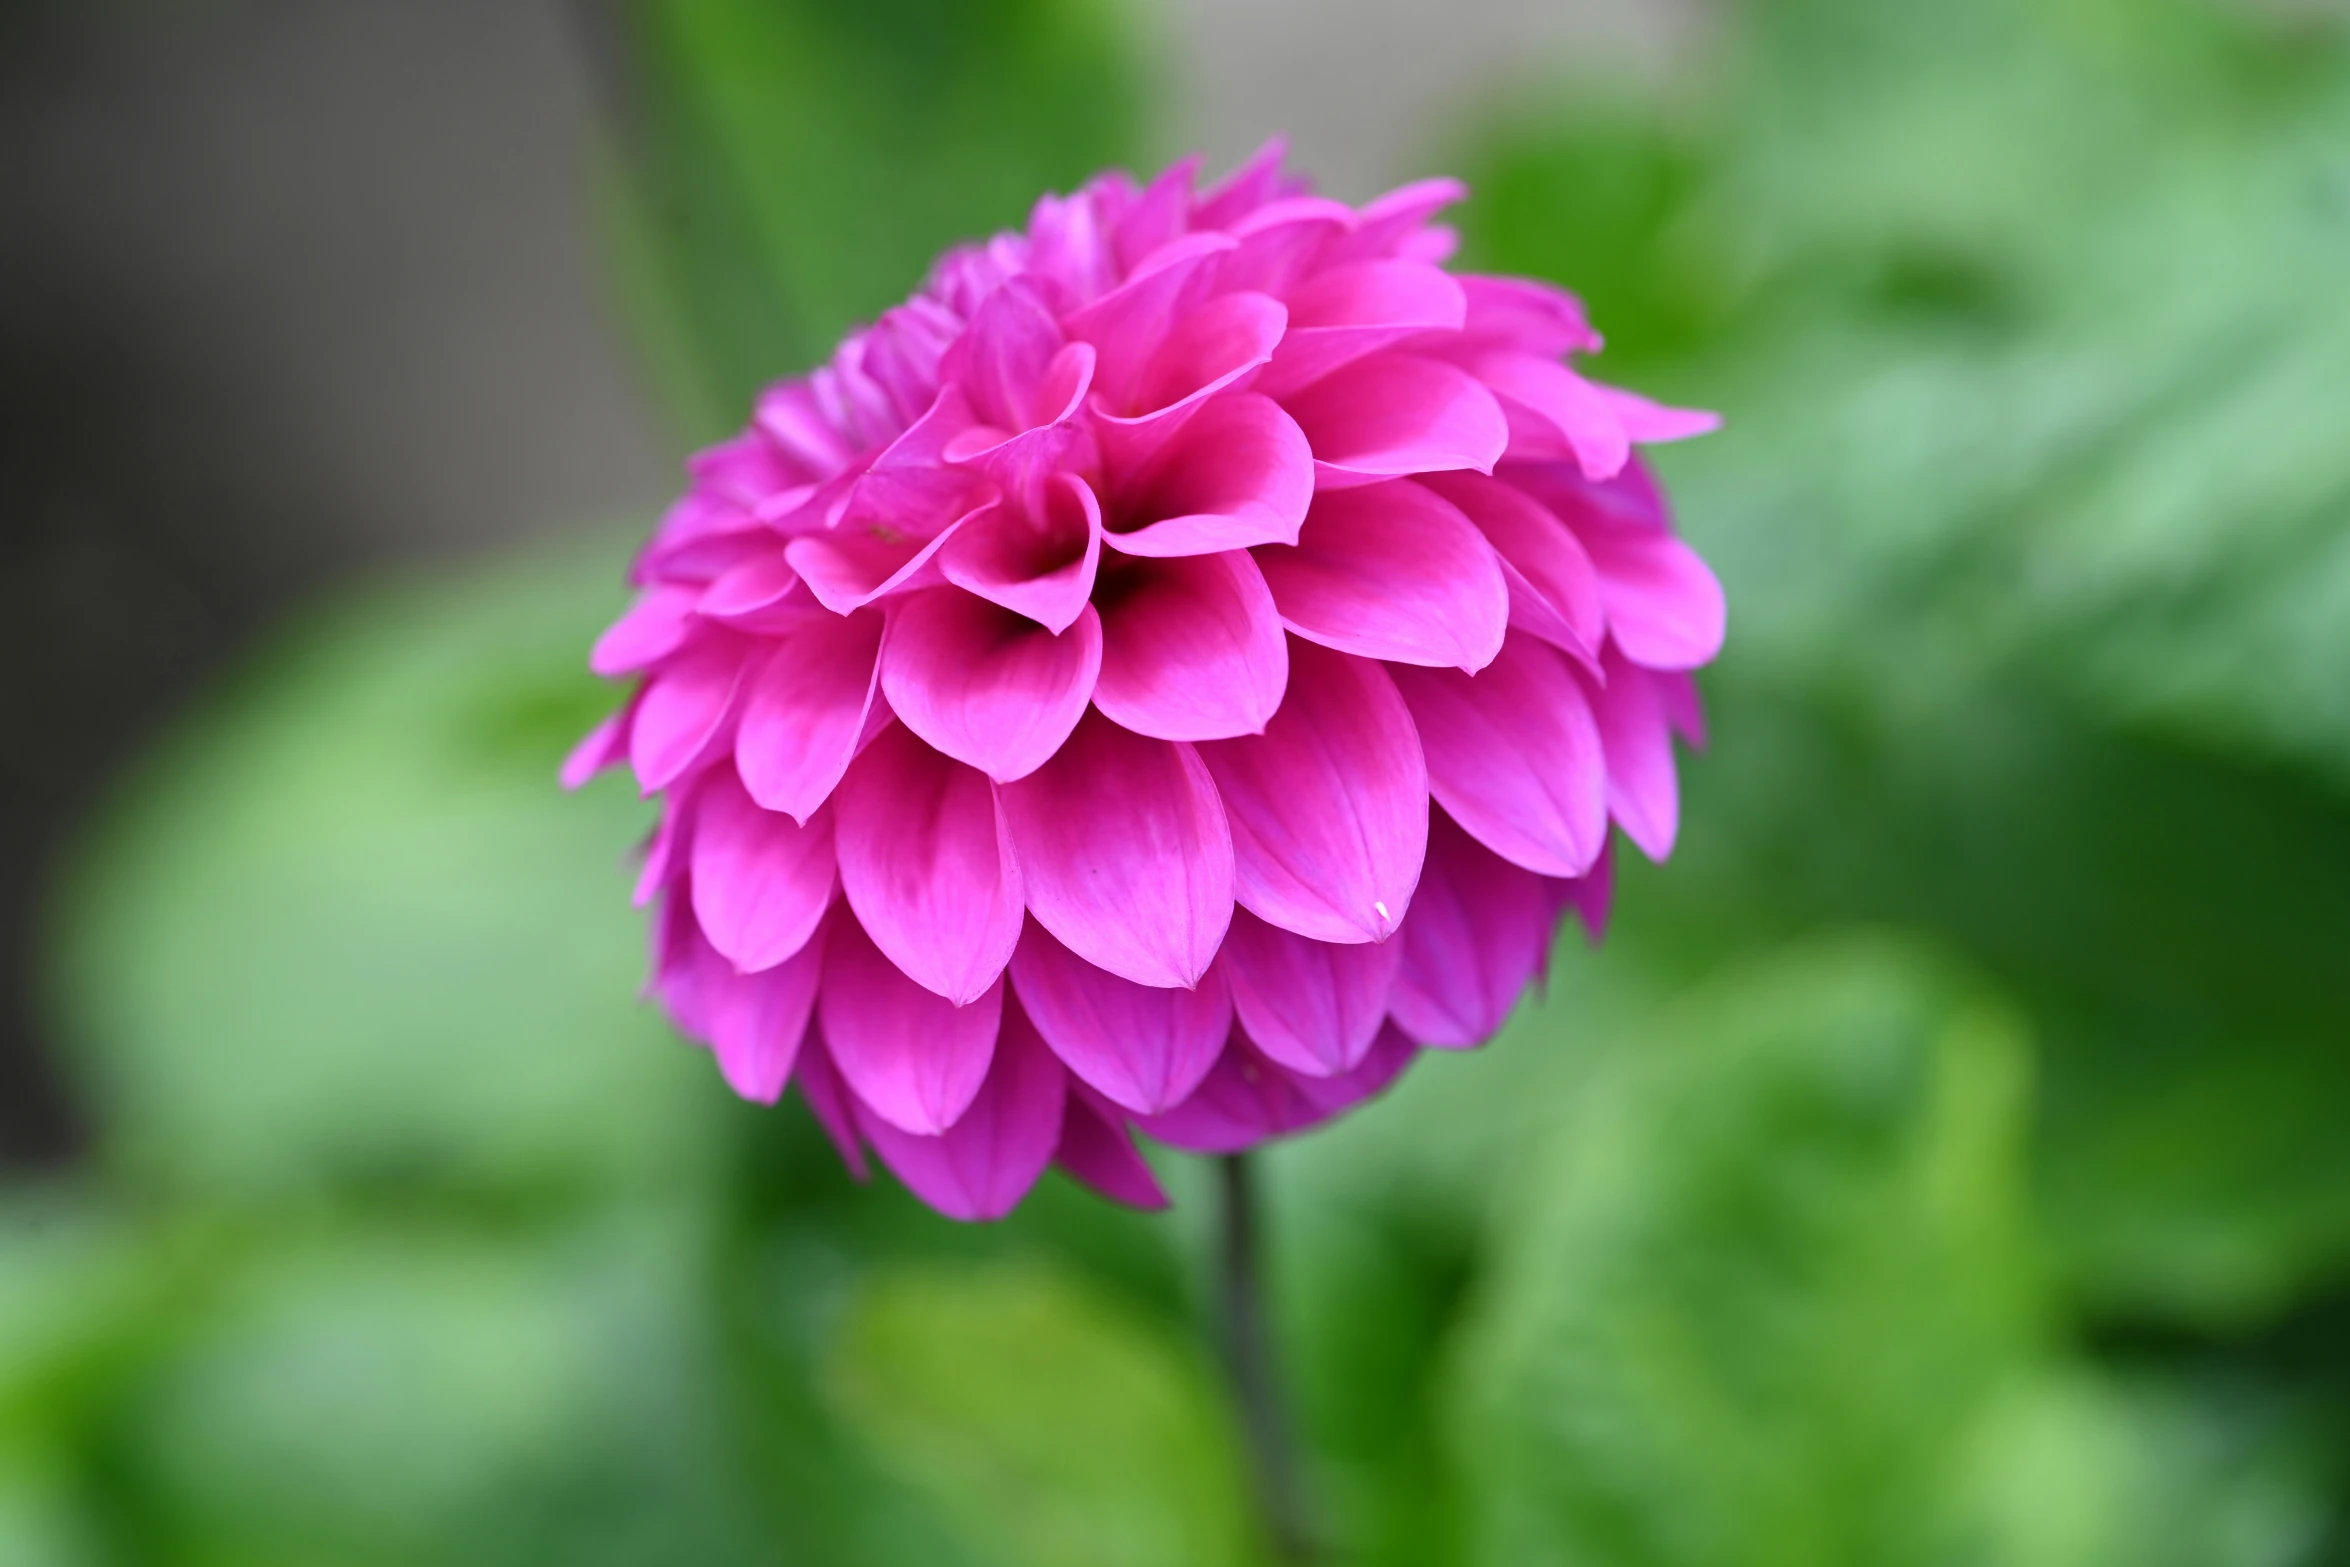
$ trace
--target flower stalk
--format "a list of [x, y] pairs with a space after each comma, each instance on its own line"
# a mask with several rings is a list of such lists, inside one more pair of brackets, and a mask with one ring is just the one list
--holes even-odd
[[1314, 1555], [1300, 1484], [1296, 1453], [1273, 1365], [1265, 1294], [1260, 1225], [1250, 1155], [1237, 1153], [1219, 1156], [1219, 1303], [1224, 1354], [1240, 1407], [1255, 1493], [1277, 1559], [1286, 1563], [1309, 1563]]

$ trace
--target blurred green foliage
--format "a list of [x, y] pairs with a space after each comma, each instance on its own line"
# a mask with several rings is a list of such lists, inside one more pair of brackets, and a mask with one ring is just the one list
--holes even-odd
[[[1371, 1565], [2328, 1567], [2350, 1552], [2350, 438], [2350, 39], [2318, 10], [2217, 0], [1746, 0], [1670, 81], [1569, 83], [1463, 129], [1471, 262], [1562, 277], [1591, 297], [1613, 377], [1730, 412], [1725, 434], [1665, 455], [1685, 523], [1725, 576], [1735, 615], [1672, 866], [1628, 864], [1609, 946], [1558, 952], [1549, 988], [1487, 1052], [1422, 1062], [1386, 1100], [1268, 1158], [1278, 1328], [1330, 1560]], [[623, 861], [647, 814], [618, 778], [560, 798], [554, 763], [605, 702], [580, 653], [618, 601], [619, 536], [324, 607], [183, 725], [103, 817], [56, 912], [55, 1012], [100, 1131], [88, 1169], [0, 1194], [0, 1563], [268, 1566], [400, 1563], [1243, 1564], [1263, 1561], [1203, 1320], [1204, 1189], [1171, 1158], [1172, 1213], [1131, 1215], [1051, 1177], [1009, 1222], [968, 1230], [845, 1173], [799, 1108], [746, 1108], [633, 997], [643, 962]], [[689, 428], [722, 428], [749, 392], [903, 292], [939, 243], [1016, 220], [1033, 194], [1135, 150], [1142, 51], [1123, 12], [1075, 1], [651, 0], [613, 11], [615, 235], [634, 301]]]

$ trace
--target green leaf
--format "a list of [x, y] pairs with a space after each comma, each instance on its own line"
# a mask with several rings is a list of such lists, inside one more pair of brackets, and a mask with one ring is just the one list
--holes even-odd
[[993, 1561], [1023, 1567], [1212, 1567], [1258, 1561], [1230, 1416], [1198, 1355], [1060, 1274], [1001, 1265], [985, 1272], [904, 1274], [872, 1283], [842, 1324], [829, 1368], [836, 1405], [883, 1459], [933, 1499]]
[[313, 1189], [548, 1194], [685, 1177], [704, 1166], [726, 1098], [714, 1075], [634, 996], [646, 967], [641, 917], [628, 907], [626, 856], [649, 816], [618, 777], [566, 799], [553, 776], [564, 750], [616, 697], [580, 671], [585, 649], [619, 600], [617, 552], [603, 547], [534, 554], [465, 584], [401, 588], [319, 615], [266, 654], [133, 776], [73, 868], [56, 926], [55, 1011], [90, 1090], [107, 1152], [182, 1197], [282, 1197]]
[[1798, 952], [1711, 988], [1652, 1034], [1595, 1054], [1581, 1088], [1563, 1105], [1539, 1168], [1501, 1223], [1494, 1270], [1463, 1333], [1451, 1428], [1472, 1513], [1473, 1560], [1517, 1564], [1880, 1564], [1924, 1559], [1957, 1443], [2003, 1381], [2029, 1365], [2042, 1327], [2021, 1196], [2026, 1048], [2013, 1015], [1912, 951], [1864, 941]]

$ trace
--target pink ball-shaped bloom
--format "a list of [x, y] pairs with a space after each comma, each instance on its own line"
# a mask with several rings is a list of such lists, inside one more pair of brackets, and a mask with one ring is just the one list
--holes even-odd
[[634, 568], [641, 595], [594, 649], [594, 670], [639, 684], [566, 764], [567, 782], [624, 760], [662, 807], [637, 894], [656, 906], [652, 991], [744, 1097], [771, 1102], [793, 1081], [855, 1170], [869, 1147], [924, 1200], [961, 1219], [1006, 1213], [1050, 1164], [1124, 1202], [1164, 1201], [1132, 1131], [1190, 1150], [1231, 1152], [1327, 1118], [1385, 1088], [1418, 1050], [1482, 1043], [1533, 979], [1567, 910], [1597, 935], [1607, 910], [1610, 819], [1651, 858], [1670, 851], [1678, 814], [1671, 732], [1698, 738], [1692, 671], [1717, 653], [1725, 610], [1713, 574], [1675, 534], [1634, 445], [1704, 432], [1715, 421], [1589, 381], [1566, 361], [1600, 346], [1576, 298], [1546, 283], [1443, 271], [1455, 237], [1430, 216], [1465, 193], [1445, 179], [1411, 185], [1354, 209], [1283, 176], [1277, 145], [1202, 195], [1187, 161], [1144, 188], [1118, 173], [1037, 204], [1027, 229], [946, 254], [915, 297], [849, 337], [824, 368], [764, 392], [747, 431], [691, 460], [691, 483]]

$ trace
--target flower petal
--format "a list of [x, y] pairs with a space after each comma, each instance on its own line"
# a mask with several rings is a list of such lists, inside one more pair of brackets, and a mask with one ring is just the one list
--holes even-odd
[[1431, 792], [1448, 813], [1493, 851], [1539, 875], [1576, 876], [1588, 868], [1604, 843], [1611, 763], [1581, 684], [1556, 651], [1529, 638], [1513, 636], [1492, 665], [1478, 675], [1400, 668], [1393, 672], [1426, 749]]
[[856, 1126], [854, 1098], [841, 1079], [820, 1031], [804, 1040], [794, 1068], [794, 1078], [809, 1109], [856, 1180], [866, 1181], [870, 1173]]
[[783, 963], [758, 973], [737, 975], [721, 992], [709, 1015], [712, 1049], [727, 1084], [742, 1098], [760, 1104], [775, 1104], [800, 1057], [824, 967], [823, 942], [821, 931]]
[[608, 767], [615, 765], [626, 758], [635, 704], [633, 699], [599, 722], [573, 748], [561, 765], [558, 774], [559, 784], [567, 791], [578, 790]]
[[1105, 510], [1105, 544], [1126, 554], [1153, 556], [1194, 555], [1266, 543], [1294, 543], [1314, 493], [1313, 456], [1297, 424], [1272, 401], [1246, 392], [1214, 398], [1144, 469], [1112, 486], [1113, 501]]
[[1622, 470], [1630, 454], [1629, 438], [1616, 406], [1601, 388], [1552, 358], [1506, 349], [1476, 351], [1467, 357], [1467, 368], [1500, 399], [1509, 417], [1509, 448], [1512, 459], [1546, 459], [1572, 455], [1590, 480], [1607, 480]]
[[1726, 602], [1717, 578], [1696, 551], [1665, 529], [1643, 523], [1603, 520], [1594, 512], [1576, 519], [1577, 530], [1598, 569], [1611, 640], [1634, 662], [1656, 669], [1687, 670], [1708, 663], [1719, 653], [1726, 629]]
[[1598, 334], [1592, 329], [1580, 300], [1574, 294], [1544, 281], [1518, 277], [1468, 274], [1457, 276], [1468, 305], [1462, 333], [1471, 340], [1502, 345], [1554, 359], [1564, 354], [1596, 352], [1602, 345]]
[[1412, 261], [1370, 260], [1329, 268], [1304, 281], [1288, 295], [1288, 329], [1257, 387], [1276, 398], [1293, 392], [1343, 366], [1422, 332], [1456, 330], [1463, 324], [1467, 303], [1460, 283], [1438, 267]]
[[838, 887], [832, 817], [819, 808], [804, 826], [783, 813], [764, 810], [752, 800], [730, 769], [716, 769], [695, 796], [690, 876], [694, 911], [706, 937], [739, 971], [748, 974], [774, 967], [807, 946]]
[[1061, 1140], [1053, 1159], [1068, 1175], [1116, 1202], [1148, 1211], [1167, 1208], [1169, 1200], [1147, 1161], [1135, 1147], [1122, 1112], [1077, 1080], [1071, 1079], [1064, 1115]]
[[1401, 934], [1403, 957], [1391, 992], [1390, 1009], [1396, 1024], [1421, 1044], [1443, 1049], [1480, 1045], [1499, 1028], [1540, 965], [1552, 934], [1549, 906], [1540, 877], [1489, 852], [1441, 814], [1432, 821], [1428, 862], [1419, 893]]
[[1063, 1139], [1064, 1105], [1068, 1097], [1063, 1069], [1016, 1007], [1007, 1007], [989, 1073], [965, 1112], [946, 1132], [933, 1136], [910, 1135], [862, 1105], [857, 1107], [859, 1127], [888, 1167], [923, 1201], [951, 1218], [966, 1221], [995, 1220], [1010, 1212], [1035, 1184]]
[[1004, 782], [1029, 774], [1061, 747], [1091, 698], [1101, 659], [1101, 626], [1090, 605], [1058, 636], [1025, 617], [952, 587], [911, 596], [894, 607], [880, 657], [880, 685], [900, 721], [935, 748]]
[[1180, 558], [1132, 561], [1105, 579], [1098, 601], [1103, 633], [1102, 662], [1092, 701], [1104, 714], [1135, 733], [1171, 740], [1208, 740], [1261, 732], [1281, 702], [1290, 671], [1287, 638], [1261, 572], [1245, 550]]
[[820, 1017], [833, 1062], [859, 1101], [889, 1124], [918, 1135], [936, 1135], [959, 1121], [984, 1080], [996, 1043], [1004, 993], [1000, 979], [970, 1005], [958, 1008], [908, 978], [892, 964], [853, 918], [832, 923], [826, 942]]
[[1410, 902], [1425, 848], [1429, 780], [1419, 735], [1392, 678], [1376, 663], [1301, 642], [1292, 647], [1289, 690], [1263, 735], [1203, 744], [1199, 749], [1225, 806], [1234, 849], [1236, 899], [1264, 920], [1315, 939], [1343, 943], [1382, 941], [1394, 931]]
[[1411, 1041], [1393, 1027], [1383, 1029], [1363, 1061], [1349, 1072], [1319, 1079], [1285, 1071], [1236, 1034], [1198, 1091], [1174, 1111], [1140, 1121], [1141, 1130], [1160, 1141], [1198, 1153], [1237, 1153], [1273, 1137], [1304, 1129], [1384, 1090], [1417, 1052]]
[[734, 708], [747, 662], [742, 641], [727, 635], [681, 652], [654, 672], [639, 695], [629, 737], [630, 758], [642, 792], [649, 796], [673, 783], [708, 753]]
[[1460, 509], [1478, 527], [1499, 554], [1510, 595], [1509, 624], [1554, 645], [1594, 672], [1606, 626], [1601, 576], [1585, 548], [1566, 525], [1525, 492], [1504, 481], [1470, 473], [1428, 475], [1418, 480]]
[[1191, 987], [1204, 977], [1230, 922], [1234, 858], [1230, 833], [1214, 784], [1191, 746], [1139, 737], [1098, 714], [1087, 714], [1060, 752], [1035, 773], [1003, 789], [1002, 796], [1024, 878], [1029, 909], [1050, 933], [1088, 962], [1141, 985]]
[[1341, 945], [1308, 939], [1239, 911], [1223, 948], [1221, 967], [1228, 977], [1235, 1013], [1255, 1046], [1278, 1064], [1310, 1076], [1328, 1076], [1354, 1068], [1370, 1049], [1386, 1016], [1390, 991], [1404, 953], [1401, 941]]
[[590, 653], [590, 671], [605, 678], [631, 674], [651, 666], [675, 651], [682, 643], [693, 622], [695, 607], [702, 591], [695, 587], [661, 584], [645, 590], [599, 638]]
[[1659, 675], [1619, 657], [1611, 650], [1605, 661], [1606, 685], [1595, 697], [1599, 735], [1605, 751], [1608, 811], [1640, 850], [1654, 862], [1668, 858], [1678, 833], [1678, 794], [1666, 690]]
[[1472, 376], [1450, 365], [1404, 353], [1381, 353], [1350, 363], [1281, 400], [1305, 434], [1313, 454], [1318, 485], [1329, 488], [1428, 471], [1470, 469], [1490, 473], [1508, 445], [1509, 425], [1493, 395]]
[[1045, 482], [1041, 505], [1032, 508], [1007, 500], [968, 516], [938, 553], [938, 565], [945, 579], [973, 594], [1037, 622], [1057, 636], [1078, 619], [1092, 592], [1100, 555], [1101, 513], [1092, 491], [1074, 474], [1056, 473]]
[[920, 589], [940, 580], [935, 558], [960, 524], [960, 519], [924, 542], [901, 537], [886, 529], [845, 525], [835, 532], [794, 538], [786, 547], [786, 559], [824, 609], [844, 618], [879, 599]]
[[1000, 976], [1020, 935], [1023, 907], [1019, 875], [992, 784], [984, 775], [933, 750], [900, 726], [876, 738], [842, 781], [837, 808], [840, 880], [857, 920], [896, 967], [916, 983], [957, 1005], [970, 1004]]
[[1480, 669], [1498, 654], [1508, 624], [1508, 587], [1495, 552], [1475, 526], [1455, 508], [1419, 484], [1389, 483], [1367, 488], [1318, 493], [1295, 547], [1262, 547], [1253, 552], [1289, 630], [1310, 641], [1360, 656], [1412, 664]]
[[877, 711], [878, 656], [885, 620], [880, 612], [868, 611], [847, 617], [811, 616], [780, 638], [763, 665], [751, 676], [735, 743], [736, 766], [752, 798], [767, 809], [781, 811], [803, 822], [830, 796], [868, 732]]
[[1703, 435], [1721, 428], [1721, 415], [1709, 411], [1673, 408], [1621, 388], [1599, 385], [1599, 390], [1612, 407], [1629, 440], [1641, 444], [1667, 442]]
[[1166, 1109], [1187, 1097], [1218, 1056], [1233, 1020], [1231, 997], [1220, 968], [1211, 968], [1196, 988], [1158, 988], [1134, 983], [1089, 964], [1031, 921], [1012, 960], [1012, 981], [1020, 1002], [1060, 1059], [1083, 1081], [1125, 1109], [1147, 1114]]

